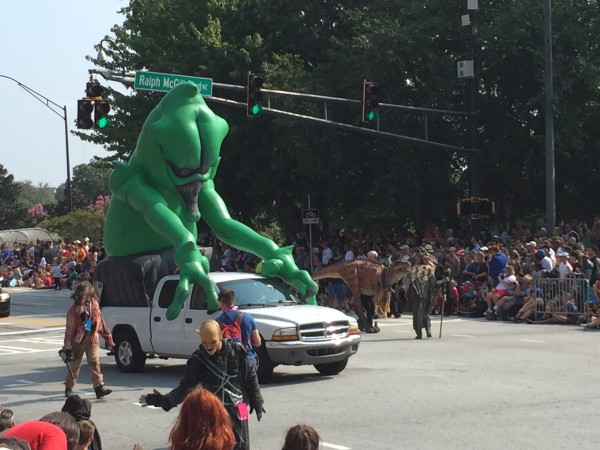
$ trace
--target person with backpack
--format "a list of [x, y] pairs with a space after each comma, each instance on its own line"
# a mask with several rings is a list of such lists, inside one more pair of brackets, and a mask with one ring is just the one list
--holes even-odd
[[241, 311], [238, 308], [235, 304], [235, 292], [230, 289], [226, 289], [219, 292], [218, 297], [219, 303], [222, 313], [216, 320], [219, 324], [224, 338], [229, 338], [241, 344], [246, 351], [249, 361], [256, 366], [257, 361], [253, 346], [261, 346], [261, 338], [254, 319], [250, 313]]

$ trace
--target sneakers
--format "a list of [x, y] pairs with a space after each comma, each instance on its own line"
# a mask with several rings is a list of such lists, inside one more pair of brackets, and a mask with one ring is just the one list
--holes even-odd
[[73, 393], [72, 388], [66, 387], [65, 390], [65, 397], [69, 397], [73, 395]]
[[105, 385], [100, 385], [94, 388], [94, 389], [97, 399], [103, 398], [104, 397], [112, 393], [112, 391], [111, 389], [107, 389], [103, 386]]

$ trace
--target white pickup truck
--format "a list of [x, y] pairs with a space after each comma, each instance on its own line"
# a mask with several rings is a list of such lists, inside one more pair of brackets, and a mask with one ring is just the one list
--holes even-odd
[[[334, 309], [323, 307], [300, 304], [286, 284], [277, 279], [266, 278], [255, 274], [235, 272], [214, 272], [209, 275], [220, 290], [228, 288], [235, 291], [238, 308], [251, 312], [264, 343], [256, 349], [259, 363], [258, 375], [261, 383], [268, 382], [276, 365], [313, 365], [323, 375], [336, 375], [346, 367], [349, 357], [357, 352], [361, 338], [357, 322], [354, 318]], [[195, 330], [207, 319], [215, 319], [221, 312], [208, 313], [206, 295], [200, 284], [194, 286], [178, 319], [169, 322], [165, 316], [168, 307], [171, 303], [179, 280], [176, 274], [159, 279], [152, 299], [147, 298], [146, 304], [128, 305], [115, 305], [104, 291], [101, 297], [102, 312], [115, 340], [115, 361], [122, 372], [140, 372], [144, 367], [147, 357], [174, 358], [187, 358], [199, 347], [199, 336]]]

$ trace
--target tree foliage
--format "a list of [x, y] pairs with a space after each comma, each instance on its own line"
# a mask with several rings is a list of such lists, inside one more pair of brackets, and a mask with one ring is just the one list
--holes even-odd
[[[375, 0], [369, 2], [313, 0], [274, 2], [262, 0], [132, 0], [124, 10], [124, 24], [112, 28], [117, 48], [107, 49], [113, 60], [104, 65], [112, 69], [143, 70], [211, 77], [218, 83], [244, 85], [247, 71], [262, 73], [267, 88], [360, 99], [362, 79], [378, 82], [381, 102], [468, 112], [468, 84], [456, 78], [456, 62], [468, 58], [469, 30], [461, 27], [460, 16], [466, 13], [466, 2]], [[265, 114], [248, 120], [243, 110], [210, 102], [210, 106], [230, 123], [230, 133], [224, 144], [216, 184], [234, 216], [248, 222], [261, 217], [275, 217], [285, 231], [300, 227], [300, 209], [307, 207], [308, 194], [327, 227], [376, 231], [444, 221], [452, 225], [456, 200], [469, 193], [468, 155], [384, 138], [377, 138], [303, 121]], [[481, 194], [497, 201], [501, 220], [513, 221], [540, 214], [545, 210], [544, 97], [544, 60], [543, 15], [539, 2], [503, 0], [482, 4], [477, 16], [478, 140], [481, 151]], [[599, 49], [600, 11], [599, 0], [566, 0], [554, 3], [554, 99], [556, 114], [556, 189], [559, 217], [589, 219], [597, 212], [587, 206], [586, 194], [600, 192], [600, 127], [600, 53]], [[144, 120], [163, 94], [140, 91], [126, 96], [113, 91], [114, 125], [85, 138], [106, 144], [110, 159], [128, 160]], [[465, 118], [432, 114], [427, 120], [428, 138], [459, 146], [470, 146]], [[424, 139], [425, 135], [423, 115], [382, 107], [380, 128]], [[273, 107], [320, 115], [322, 104], [285, 97], [272, 97]], [[359, 126], [360, 107], [328, 105], [328, 118]], [[215, 88], [215, 95], [245, 101], [242, 94], [228, 94]]]
[[0, 163], [0, 230], [15, 229], [25, 226], [26, 221], [27, 209], [21, 206], [18, 201], [21, 187], [18, 183], [14, 182], [14, 176], [8, 172], [4, 166]]
[[104, 221], [104, 214], [99, 212], [80, 209], [70, 213], [48, 219], [40, 223], [38, 226], [48, 230], [62, 237], [67, 243], [77, 239], [81, 240], [85, 237], [89, 237], [92, 242], [97, 242], [101, 238]]
[[56, 204], [55, 189], [47, 183], [40, 183], [36, 186], [29, 180], [25, 180], [21, 182], [15, 182], [20, 186], [19, 204], [26, 208], [30, 208], [36, 204], [49, 205]]

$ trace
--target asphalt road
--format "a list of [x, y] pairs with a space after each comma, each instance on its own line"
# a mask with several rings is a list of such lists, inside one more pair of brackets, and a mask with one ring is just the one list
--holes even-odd
[[[474, 319], [450, 318], [444, 320], [443, 335], [439, 340], [439, 318], [434, 318], [434, 339], [414, 341], [410, 315], [397, 319], [380, 320], [381, 334], [364, 335], [360, 350], [339, 376], [322, 377], [311, 367], [277, 367], [273, 383], [262, 387], [267, 412], [260, 423], [252, 416], [250, 425], [252, 449], [275, 450], [281, 448], [286, 430], [296, 423], [309, 423], [322, 435], [322, 449], [573, 449], [597, 449], [595, 435], [587, 429], [599, 421], [595, 392], [600, 369], [600, 334], [573, 326], [515, 324]], [[0, 403], [14, 410], [18, 421], [33, 419], [60, 408], [64, 402], [62, 381], [66, 369], [56, 353], [62, 344], [64, 316], [70, 303], [68, 291], [36, 291], [11, 289], [14, 315], [0, 320]], [[183, 373], [183, 360], [149, 360], [143, 373], [132, 375], [120, 373], [111, 357], [102, 357], [102, 365], [107, 385], [116, 391], [105, 399], [95, 400], [85, 364], [75, 392], [93, 401], [92, 419], [98, 424], [106, 450], [130, 449], [138, 441], [146, 450], [168, 448], [168, 434], [179, 410], [167, 412], [154, 408], [141, 408], [137, 402], [139, 395], [154, 388], [164, 392], [175, 387]]]

